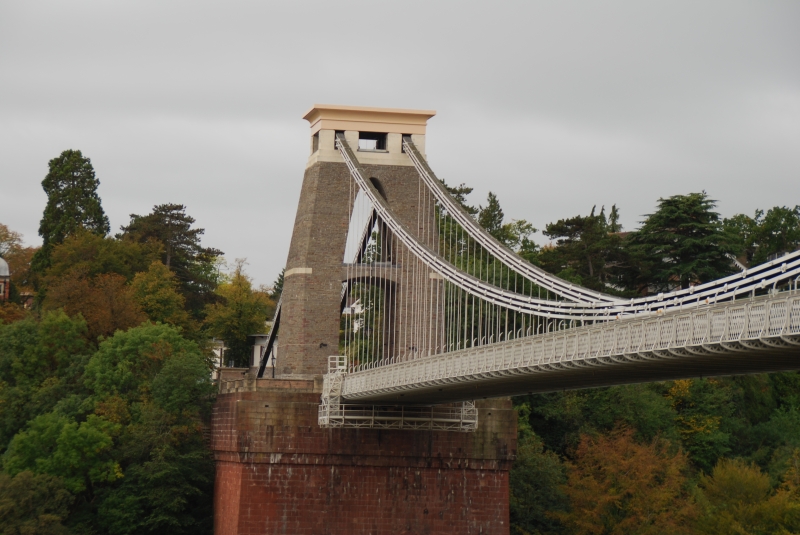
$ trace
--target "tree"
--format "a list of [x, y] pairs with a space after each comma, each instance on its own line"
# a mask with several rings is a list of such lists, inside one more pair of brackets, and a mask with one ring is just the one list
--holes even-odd
[[758, 225], [755, 237], [755, 250], [752, 260], [753, 264], [766, 263], [771, 255], [793, 251], [800, 246], [800, 206], [796, 206], [792, 209], [785, 207], [774, 207], [769, 210], [761, 217], [763, 212], [757, 210], [755, 219]]
[[131, 287], [127, 285], [124, 277], [114, 273], [101, 274], [91, 278], [84, 270], [77, 268], [49, 285], [47, 295], [43, 305], [44, 310], [62, 309], [69, 315], [80, 315], [86, 319], [89, 335], [93, 339], [103, 336], [109, 336], [118, 330], [124, 330], [148, 320], [133, 294]]
[[548, 224], [543, 233], [550, 238], [556, 240], [555, 246], [543, 249], [539, 256], [539, 260], [543, 268], [561, 277], [599, 291], [618, 290], [621, 268], [627, 264], [627, 259], [623, 249], [623, 239], [620, 234], [619, 213], [615, 204], [607, 219], [604, 208], [596, 215], [594, 206], [588, 216], [577, 216]]
[[[517, 456], [510, 473], [510, 520], [513, 533], [537, 533], [542, 534], [559, 532], [560, 524], [551, 514], [557, 511], [566, 511], [568, 505], [566, 497], [561, 488], [566, 481], [564, 466], [556, 454], [550, 451], [545, 451], [542, 441], [529, 429], [520, 433], [517, 451]], [[527, 411], [520, 411], [523, 421]]]
[[11, 442], [4, 458], [4, 468], [10, 475], [15, 475], [25, 470], [61, 477], [67, 490], [75, 494], [87, 491], [92, 495], [95, 484], [115, 481], [123, 476], [120, 466], [112, 457], [113, 437], [119, 432], [120, 426], [94, 415], [89, 415], [87, 419], [80, 423], [60, 414], [54, 412], [39, 416], [32, 420], [25, 430], [17, 434]]
[[185, 299], [179, 292], [175, 275], [163, 264], [159, 261], [154, 261], [146, 272], [137, 273], [131, 283], [132, 294], [134, 298], [151, 321], [167, 323], [194, 331], [194, 326], [184, 308]]
[[487, 206], [479, 208], [478, 217], [478, 223], [499, 241], [514, 251], [522, 250], [530, 251], [536, 248], [529, 236], [537, 231], [531, 224], [524, 220], [513, 220], [508, 223], [504, 223], [504, 214], [497, 197], [494, 193], [489, 192], [487, 198]]
[[707, 282], [730, 274], [734, 269], [727, 255], [736, 252], [728, 236], [723, 230], [719, 214], [713, 211], [716, 203], [704, 192], [659, 199], [657, 211], [647, 216], [641, 228], [629, 236], [629, 252], [635, 257], [637, 265], [634, 282], [641, 290], [650, 286], [657, 291], [668, 291], [676, 287], [686, 289], [692, 284]]
[[273, 284], [272, 290], [269, 295], [272, 300], [276, 303], [279, 301], [282, 294], [284, 283], [285, 268], [283, 268], [279, 274], [277, 278]]
[[32, 258], [38, 249], [31, 247], [24, 247], [22, 240], [23, 236], [19, 233], [10, 229], [5, 225], [0, 222], [0, 257], [7, 261], [11, 274], [11, 301], [18, 302], [19, 294], [20, 290], [31, 290], [33, 285], [34, 279], [30, 270], [30, 266]]
[[143, 216], [131, 213], [129, 225], [121, 227], [122, 235], [142, 243], [155, 240], [163, 244], [162, 262], [175, 273], [187, 302], [188, 308], [196, 314], [200, 312], [203, 306], [213, 301], [213, 293], [217, 283], [217, 270], [214, 261], [224, 253], [216, 248], [209, 248], [201, 246], [201, 237], [205, 230], [201, 228], [191, 228], [196, 220], [187, 214], [185, 205], [170, 203], [171, 204], [156, 205], [151, 213]]
[[721, 459], [711, 474], [701, 476], [699, 483], [700, 491], [700, 502], [704, 511], [698, 523], [699, 532], [711, 535], [720, 535], [734, 533], [752, 534], [759, 533], [782, 534], [797, 533], [800, 528], [800, 505], [790, 483], [788, 488], [773, 492], [769, 477], [756, 466], [739, 459]]
[[748, 265], [752, 260], [755, 253], [759, 223], [757, 220], [763, 212], [757, 209], [755, 219], [743, 214], [737, 214], [731, 217], [723, 220], [723, 228], [729, 239], [737, 259]]
[[737, 253], [746, 264], [756, 265], [766, 262], [771, 255], [790, 252], [800, 247], [800, 205], [793, 208], [783, 207], [774, 207], [765, 212], [759, 209], [755, 211], [754, 217], [750, 217], [744, 214], [737, 214], [723, 221], [723, 225]]
[[243, 271], [243, 261], [239, 261], [229, 282], [222, 283], [216, 291], [222, 302], [207, 305], [205, 325], [209, 334], [225, 341], [226, 345], [230, 348], [226, 354], [239, 366], [249, 366], [249, 359], [252, 349], [248, 336], [262, 332], [265, 328], [265, 323], [274, 310], [274, 305], [265, 290], [254, 290], [250, 279]]
[[633, 429], [617, 428], [608, 435], [593, 437], [584, 434], [575, 453], [575, 461], [568, 464], [568, 483], [563, 488], [571, 503], [572, 511], [553, 513], [575, 534], [631, 534], [690, 533], [698, 509], [688, 491], [686, 473], [688, 467], [685, 453], [671, 450], [669, 442], [657, 437], [648, 443], [639, 444], [634, 441]]
[[146, 401], [150, 397], [151, 384], [166, 362], [178, 355], [188, 355], [203, 362], [204, 357], [197, 343], [184, 338], [175, 327], [161, 324], [147, 324], [123, 331], [119, 331], [109, 338], [101, 342], [99, 348], [87, 365], [84, 379], [87, 386], [92, 390], [99, 400], [104, 400], [117, 395], [129, 403]]
[[22, 236], [21, 234], [10, 229], [4, 224], [0, 223], [0, 257], [6, 258], [8, 254], [22, 248]]
[[100, 236], [105, 235], [110, 231], [108, 219], [103, 211], [97, 191], [99, 184], [89, 158], [85, 158], [79, 150], [67, 150], [49, 162], [49, 171], [42, 184], [48, 199], [39, 228], [39, 234], [43, 240], [42, 248], [37, 252], [33, 260], [34, 270], [41, 272], [49, 266], [49, 260], [52, 247], [62, 242], [67, 237], [79, 229], [85, 229]]
[[136, 273], [147, 271], [151, 264], [160, 258], [162, 246], [156, 242], [140, 243], [130, 239], [118, 239], [102, 236], [83, 230], [78, 230], [58, 245], [52, 248], [51, 257], [51, 264], [45, 275], [45, 286], [58, 283], [60, 279], [71, 276], [76, 271], [80, 271], [91, 277], [103, 274], [119, 274], [127, 282], [131, 281]]
[[7, 535], [67, 535], [71, 532], [62, 524], [68, 516], [73, 497], [64, 487], [60, 478], [44, 474], [37, 475], [30, 471], [23, 471], [12, 477], [6, 474], [0, 473], [0, 532]]
[[729, 452], [732, 439], [731, 430], [741, 426], [735, 413], [737, 409], [734, 404], [734, 393], [730, 383], [715, 379], [705, 379], [695, 380], [690, 379], [673, 381], [665, 397], [670, 401], [675, 412], [675, 422], [682, 445], [691, 460], [696, 466], [705, 471], [710, 471], [721, 457]]
[[468, 187], [463, 183], [458, 186], [454, 187], [449, 186], [444, 180], [440, 180], [449, 193], [460, 205], [466, 212], [475, 217], [479, 212], [479, 208], [467, 204], [466, 197], [468, 195], [472, 192], [474, 188]]
[[98, 497], [97, 523], [110, 534], [210, 533], [214, 471], [213, 458], [203, 438], [213, 399], [214, 386], [211, 382], [209, 362], [197, 344], [182, 337], [176, 327], [160, 324], [148, 324], [118, 333], [103, 342], [87, 367], [86, 380], [98, 402], [96, 412], [101, 412], [106, 419], [123, 422], [115, 454], [126, 476], [122, 480], [105, 488]]
[[24, 427], [28, 421], [39, 415], [52, 411], [63, 398], [85, 394], [82, 377], [84, 367], [91, 352], [91, 346], [88, 342], [86, 324], [82, 318], [70, 318], [62, 311], [44, 312], [40, 320], [31, 316], [10, 325], [0, 325], [0, 417], [0, 449], [5, 450], [12, 437]]

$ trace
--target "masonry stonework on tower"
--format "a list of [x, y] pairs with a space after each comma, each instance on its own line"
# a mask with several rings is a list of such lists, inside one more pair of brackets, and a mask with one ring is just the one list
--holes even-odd
[[[281, 350], [274, 379], [260, 379], [235, 369], [222, 370], [212, 425], [212, 447], [216, 456], [215, 527], [216, 534], [385, 534], [404, 533], [449, 534], [508, 534], [508, 471], [516, 451], [516, 415], [507, 399], [484, 401], [478, 404], [480, 428], [474, 433], [423, 430], [325, 429], [318, 426], [318, 407], [329, 356], [338, 354], [339, 347], [344, 257], [351, 210], [351, 175], [334, 142], [340, 132], [351, 147], [360, 147], [356, 156], [396, 215], [409, 227], [417, 226], [420, 209], [418, 197], [419, 176], [402, 147], [402, 135], [408, 135], [424, 155], [427, 120], [434, 116], [434, 111], [315, 105], [303, 116], [310, 124], [310, 154], [305, 170], [285, 274], [280, 330]], [[394, 295], [401, 308], [414, 292], [399, 285]]]

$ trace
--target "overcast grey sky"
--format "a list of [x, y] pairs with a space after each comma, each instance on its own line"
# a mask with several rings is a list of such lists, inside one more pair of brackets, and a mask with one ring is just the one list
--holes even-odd
[[427, 153], [434, 171], [450, 183], [474, 186], [473, 203], [481, 203], [490, 189], [497, 193], [508, 218], [527, 219], [538, 228], [559, 218], [588, 213], [593, 205], [619, 205], [624, 226], [632, 230], [660, 197], [707, 189], [724, 216], [775, 206], [800, 204], [800, 1], [644, 2], [352, 2], [219, 2], [75, 1], [0, 2], [0, 221], [23, 233], [27, 244], [38, 244], [37, 227], [46, 199], [40, 184], [47, 171], [47, 162], [65, 149], [79, 149], [91, 159], [101, 183], [99, 193], [115, 232], [131, 213], [147, 214], [154, 204], [181, 202], [206, 230], [204, 244], [222, 249], [229, 260], [247, 257], [251, 274], [259, 283], [271, 283], [285, 263], [308, 147], [308, 124], [300, 117], [314, 103], [436, 109], [428, 128]]

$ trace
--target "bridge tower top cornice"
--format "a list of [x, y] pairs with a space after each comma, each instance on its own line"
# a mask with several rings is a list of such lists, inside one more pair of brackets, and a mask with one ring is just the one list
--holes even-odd
[[303, 118], [309, 121], [312, 135], [321, 130], [348, 131], [360, 131], [403, 134], [414, 134], [425, 135], [427, 121], [437, 113], [433, 110], [423, 110], [369, 107], [315, 104], [304, 114]]

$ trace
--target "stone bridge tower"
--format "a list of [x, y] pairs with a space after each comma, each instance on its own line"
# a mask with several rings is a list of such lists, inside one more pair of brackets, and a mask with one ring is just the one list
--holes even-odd
[[[434, 115], [435, 111], [390, 109], [316, 105], [303, 116], [311, 125], [310, 155], [306, 168], [285, 274], [281, 328], [281, 353], [277, 368], [277, 376], [285, 378], [310, 378], [325, 372], [328, 356], [338, 354], [344, 253], [350, 220], [351, 177], [348, 169], [335, 145], [335, 132], [343, 132], [348, 143], [357, 153], [360, 163], [403, 223], [413, 230], [419, 224], [418, 213], [433, 214], [433, 210], [423, 210], [418, 197], [420, 179], [408, 156], [402, 152], [402, 135], [411, 135], [414, 144], [424, 153], [427, 120]], [[413, 288], [400, 286], [397, 297], [401, 307], [407, 306], [415, 293]], [[397, 278], [403, 280], [402, 271], [410, 267], [406, 262]]]
[[[516, 416], [507, 399], [479, 403], [479, 430], [472, 433], [366, 429], [322, 429], [317, 424], [322, 374], [326, 372], [328, 357], [338, 353], [344, 257], [349, 224], [351, 177], [333, 141], [340, 131], [356, 152], [359, 161], [400, 219], [411, 229], [419, 222], [419, 177], [401, 145], [402, 135], [411, 135], [416, 146], [424, 152], [427, 121], [435, 112], [427, 111], [316, 105], [303, 116], [310, 124], [310, 156], [306, 166], [285, 274], [280, 332], [280, 346], [275, 379], [257, 379], [245, 370], [223, 369], [212, 424], [212, 444], [217, 464], [215, 496], [215, 531], [216, 535], [297, 534], [321, 535], [368, 534], [509, 534], [508, 471], [516, 449]], [[397, 298], [402, 303], [409, 295], [408, 288], [399, 288]]]

